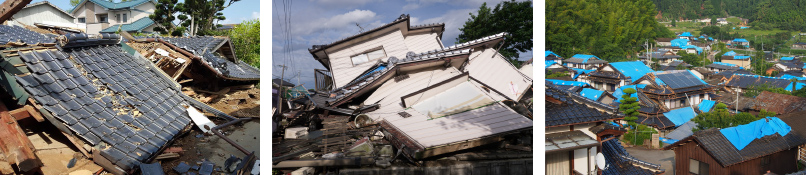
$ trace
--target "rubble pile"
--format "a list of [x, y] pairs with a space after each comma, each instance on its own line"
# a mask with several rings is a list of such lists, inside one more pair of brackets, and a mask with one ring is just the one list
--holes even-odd
[[[531, 155], [532, 107], [532, 79], [510, 63], [496, 49], [508, 34], [501, 33], [444, 48], [438, 39], [444, 30], [444, 24], [409, 26], [409, 15], [403, 15], [391, 23], [327, 45], [316, 45], [309, 50], [314, 57], [329, 70], [315, 70], [317, 81], [313, 90], [278, 79], [273, 80], [273, 140], [273, 171], [295, 174], [318, 173], [363, 174], [388, 174], [392, 172], [412, 172], [417, 175], [441, 172], [468, 172], [467, 168], [477, 167], [478, 173], [511, 174], [531, 173], [531, 158], [517, 155]], [[503, 173], [499, 169], [509, 169]]]

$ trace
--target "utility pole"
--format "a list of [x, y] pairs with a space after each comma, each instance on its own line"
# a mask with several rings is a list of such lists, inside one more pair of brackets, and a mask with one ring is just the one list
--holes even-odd
[[277, 109], [280, 114], [282, 115], [282, 101], [284, 92], [283, 88], [284, 76], [284, 71], [287, 67], [284, 65], [279, 65], [277, 66], [282, 67], [281, 72], [281, 78], [279, 82], [280, 83], [279, 88], [280, 92], [278, 93], [280, 94], [278, 98], [278, 105]]

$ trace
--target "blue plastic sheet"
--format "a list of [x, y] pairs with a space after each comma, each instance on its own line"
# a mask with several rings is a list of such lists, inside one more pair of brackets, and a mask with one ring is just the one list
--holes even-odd
[[681, 46], [682, 49], [686, 49], [693, 48], [697, 51], [697, 54], [700, 54], [703, 50], [703, 49], [697, 46], [693, 45], [688, 45], [684, 46]]
[[752, 57], [744, 55], [742, 56], [734, 56], [734, 59], [749, 59]]
[[679, 126], [689, 121], [695, 117], [696, 115], [692, 107], [684, 107], [686, 108], [681, 108], [669, 111], [669, 112], [664, 113], [664, 116], [674, 123], [676, 125], [674, 126]]
[[[617, 99], [616, 98], [616, 102], [620, 102], [623, 98], [622, 97], [625, 93], [622, 91], [629, 88], [637, 89], [636, 90], [640, 88], [644, 88], [648, 85], [644, 84], [639, 84], [637, 85], [628, 85], [619, 87], [613, 94]], [[635, 97], [637, 98], [637, 93], [635, 93], [631, 95], [631, 97]], [[638, 99], [636, 100], [640, 101], [640, 99]]]
[[688, 45], [689, 40], [685, 39], [675, 39], [671, 41], [671, 46], [676, 46], [680, 47]]
[[692, 37], [693, 35], [689, 32], [684, 32], [678, 36], [682, 37]]
[[789, 74], [785, 74], [781, 76], [781, 78], [786, 79], [793, 79], [793, 78], [798, 80], [801, 81], [806, 81], [806, 77], [794, 76]]
[[791, 127], [777, 117], [766, 117], [766, 118], [755, 121], [748, 124], [722, 129], [720, 131], [731, 143], [734, 146], [739, 150], [741, 150], [744, 148], [754, 140], [770, 135], [777, 133], [781, 136], [785, 136], [791, 131]]
[[554, 60], [547, 60], [546, 62], [545, 60], [546, 68], [547, 68], [555, 64], [560, 64], [558, 63]]
[[798, 90], [804, 87], [805, 85], [806, 87], [806, 84], [802, 83], [795, 83], [794, 86], [795, 87], [793, 90], [793, 85], [794, 84], [790, 83], [785, 90], [790, 91]]
[[716, 102], [711, 100], [704, 100], [698, 105], [698, 109], [703, 112], [710, 112], [713, 107], [715, 106]]
[[561, 85], [578, 86], [582, 87], [586, 86], [589, 86], [589, 84], [584, 82], [572, 81], [559, 80], [551, 79], [546, 79], [546, 80], [551, 82], [555, 84], [556, 85]]
[[571, 57], [574, 58], [582, 59], [584, 61], [581, 63], [586, 63], [590, 58], [594, 58], [599, 59], [599, 58], [593, 55], [579, 54], [577, 54]]
[[636, 81], [648, 73], [651, 73], [655, 71], [650, 68], [651, 67], [646, 66], [643, 62], [637, 61], [632, 61], [628, 62], [619, 62], [611, 63], [609, 64], [618, 70], [616, 71], [618, 71], [625, 75], [630, 77], [632, 82]]
[[679, 140], [670, 139], [661, 137], [660, 136], [660, 140], [664, 143], [669, 144], [673, 144]]
[[597, 100], [603, 95], [604, 91], [588, 88], [584, 88], [581, 92], [580, 90], [580, 95], [582, 95], [582, 96], [590, 99], [595, 101], [596, 100]]
[[713, 64], [723, 65], [726, 66], [730, 66], [735, 67], [738, 65], [728, 63], [718, 62], [713, 62]]
[[780, 59], [780, 60], [785, 61], [789, 61], [794, 60], [794, 57], [783, 57], [781, 58]]
[[750, 42], [748, 40], [741, 38], [735, 38], [735, 39], [731, 41], [733, 42]]
[[570, 68], [576, 72], [572, 78], [575, 79], [580, 75], [584, 73], [587, 74], [596, 70], [591, 70], [576, 68]]

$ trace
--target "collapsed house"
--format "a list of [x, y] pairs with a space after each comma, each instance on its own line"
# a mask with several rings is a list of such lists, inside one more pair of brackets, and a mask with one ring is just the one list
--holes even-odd
[[[377, 126], [385, 141], [374, 139], [374, 142], [386, 142], [397, 149], [399, 154], [411, 160], [421, 160], [502, 141], [504, 136], [531, 131], [532, 122], [530, 115], [532, 80], [497, 52], [498, 44], [504, 40], [506, 33], [497, 34], [448, 47], [443, 46], [441, 40], [444, 24], [433, 24], [418, 26], [409, 25], [410, 19], [408, 15], [403, 15], [391, 23], [326, 45], [316, 45], [308, 51], [328, 70], [315, 70], [316, 88], [302, 104], [314, 106], [317, 118], [329, 118], [337, 115], [346, 116], [356, 127]], [[284, 167], [288, 163], [276, 162], [275, 167]], [[324, 125], [327, 134], [329, 125]]]
[[[175, 80], [179, 80], [180, 76], [193, 80], [197, 84], [209, 83], [212, 89], [217, 89], [220, 83], [233, 84], [250, 84], [259, 81], [260, 77], [260, 70], [245, 63], [237, 58], [234, 52], [230, 39], [226, 37], [210, 36], [195, 36], [193, 37], [154, 37], [134, 39], [129, 39], [123, 44], [127, 51], [132, 53], [136, 52], [151, 61]], [[217, 77], [212, 79], [209, 77]]]
[[[139, 170], [141, 165], [152, 161], [180, 135], [189, 131], [194, 117], [204, 117], [199, 111], [210, 113], [214, 116], [235, 122], [241, 121], [194, 99], [182, 93], [181, 88], [176, 82], [142, 56], [125, 51], [125, 47], [120, 45], [121, 37], [114, 34], [91, 36], [84, 34], [70, 34], [57, 37], [39, 34], [19, 27], [0, 25], [1, 38], [4, 49], [0, 56], [0, 61], [2, 89], [9, 94], [0, 96], [10, 96], [9, 100], [4, 99], [12, 109], [24, 109], [23, 112], [12, 111], [10, 115], [20, 118], [33, 117], [39, 122], [48, 122], [59, 129], [81, 153], [112, 174], [130, 174]], [[0, 149], [6, 155], [19, 155], [13, 160], [8, 160], [8, 164], [16, 164], [20, 172], [35, 172], [43, 165], [27, 146], [20, 145], [11, 149]], [[2, 143], [31, 143], [25, 136], [14, 136], [13, 132], [2, 139]], [[14, 170], [5, 169], [0, 160], [0, 174], [14, 173]], [[4, 120], [8, 120], [3, 107], [0, 111]], [[254, 157], [249, 161], [244, 160], [243, 164], [254, 163]], [[212, 133], [220, 134], [214, 127]]]

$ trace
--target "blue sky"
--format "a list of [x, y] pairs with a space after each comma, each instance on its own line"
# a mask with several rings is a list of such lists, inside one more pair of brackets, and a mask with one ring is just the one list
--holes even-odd
[[[288, 66], [284, 78], [295, 84], [298, 80], [310, 89], [314, 88], [313, 69], [326, 69], [319, 62], [315, 61], [307, 49], [314, 45], [327, 44], [360, 33], [356, 23], [366, 30], [391, 22], [402, 14], [409, 14], [412, 19], [411, 25], [435, 23], [445, 23], [446, 29], [442, 38], [444, 45], [449, 46], [454, 44], [459, 33], [459, 29], [470, 17], [469, 13], [475, 13], [483, 2], [487, 2], [487, 6], [492, 8], [502, 0], [410, 0], [400, 1], [378, 0], [298, 0], [292, 2], [288, 16], [284, 12], [283, 1], [273, 1], [271, 14], [272, 26], [272, 78], [280, 78], [282, 68], [276, 66], [283, 64]], [[285, 44], [281, 28], [285, 26], [282, 19], [286, 16], [290, 17], [291, 44]], [[520, 59], [525, 60], [532, 58], [532, 52], [521, 53]], [[284, 49], [291, 50], [290, 54], [286, 55]]]
[[[241, 21], [260, 18], [260, 11], [259, 0], [243, 0], [234, 3], [223, 11], [224, 14], [227, 19], [219, 23], [221, 24], [240, 23]], [[68, 11], [74, 7], [70, 6], [69, 0], [50, 0], [49, 2], [62, 9]], [[43, 1], [45, 0], [34, 0], [30, 3], [34, 3]], [[184, 0], [179, 0], [179, 2], [184, 2]], [[120, 0], [115, 0], [116, 3]]]

